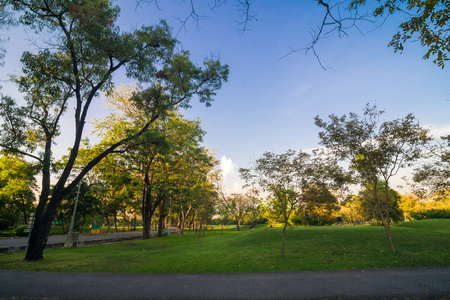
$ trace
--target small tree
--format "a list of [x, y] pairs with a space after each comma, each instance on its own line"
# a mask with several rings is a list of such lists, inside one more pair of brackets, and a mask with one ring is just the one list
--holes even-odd
[[256, 204], [257, 198], [245, 194], [239, 193], [234, 193], [229, 196], [225, 196], [221, 190], [219, 193], [220, 194], [221, 202], [219, 206], [221, 206], [223, 210], [231, 214], [235, 218], [237, 226], [237, 230], [240, 231], [240, 227], [241, 223], [247, 215], [249, 213], [255, 208]]
[[313, 158], [310, 154], [300, 151], [289, 150], [281, 154], [276, 154], [269, 152], [265, 152], [261, 157], [257, 159], [252, 167], [247, 169], [243, 168], [239, 170], [241, 178], [249, 185], [261, 188], [262, 190], [271, 194], [275, 203], [274, 203], [283, 219], [284, 224], [282, 238], [281, 256], [284, 256], [285, 234], [292, 211], [296, 208], [299, 203], [305, 203], [322, 195], [321, 192], [331, 186], [334, 181], [330, 180], [332, 174], [337, 175], [340, 168], [333, 164], [329, 164], [317, 158]]
[[[331, 120], [327, 123], [317, 116], [314, 123], [323, 130], [319, 135], [321, 142], [326, 148], [329, 154], [337, 159], [350, 161], [350, 167], [358, 172], [361, 184], [371, 193], [371, 198], [384, 227], [391, 250], [395, 251], [390, 230], [390, 195], [389, 190], [390, 179], [398, 173], [399, 169], [409, 165], [421, 156], [423, 147], [430, 141], [428, 130], [421, 128], [413, 115], [409, 114], [404, 118], [391, 121], [380, 122], [380, 118], [384, 111], [379, 111], [376, 107], [367, 105], [362, 117], [354, 113], [340, 117], [333, 115], [328, 116]], [[384, 195], [380, 195], [380, 185], [384, 185]]]

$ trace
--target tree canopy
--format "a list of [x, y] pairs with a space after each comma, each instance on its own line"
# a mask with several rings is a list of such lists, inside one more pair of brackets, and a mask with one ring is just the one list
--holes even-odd
[[[205, 60], [202, 68], [191, 62], [188, 51], [176, 51], [177, 40], [172, 36], [171, 30], [164, 21], [152, 26], [143, 26], [130, 32], [122, 31], [116, 23], [120, 8], [108, 0], [92, 0], [88, 1], [4, 0], [5, 8], [19, 13], [19, 25], [31, 28], [41, 42], [36, 54], [26, 50], [22, 56], [23, 73], [12, 78], [25, 97], [25, 105], [19, 105], [11, 97], [3, 96], [0, 101], [0, 116], [3, 120], [0, 144], [3, 151], [25, 155], [38, 161], [42, 172], [42, 188], [26, 260], [42, 259], [46, 241], [56, 209], [61, 202], [80, 181], [84, 175], [105, 157], [130, 141], [144, 134], [155, 120], [177, 107], [189, 107], [189, 102], [195, 95], [202, 104], [210, 105], [216, 92], [227, 79], [229, 67], [212, 58]], [[130, 98], [146, 115], [146, 121], [138, 131], [106, 148], [84, 166], [80, 172], [73, 172], [84, 131], [88, 111], [101, 92], [110, 93], [114, 87], [113, 75], [122, 69], [127, 76], [139, 82], [143, 87]], [[51, 153], [55, 138], [63, 131], [60, 119], [68, 111], [73, 112], [75, 128], [71, 150], [66, 163], [51, 193], [50, 189], [51, 169], [54, 160]]]
[[[395, 251], [390, 233], [391, 211], [389, 187], [390, 179], [397, 174], [400, 169], [407, 166], [413, 161], [419, 159], [425, 146], [431, 139], [427, 130], [422, 128], [412, 114], [408, 114], [405, 118], [381, 122], [380, 118], [384, 111], [380, 111], [374, 106], [367, 105], [362, 116], [353, 113], [339, 117], [333, 114], [329, 116], [329, 122], [322, 120], [318, 115], [315, 119], [315, 124], [323, 130], [318, 134], [321, 142], [326, 148], [328, 154], [340, 160], [345, 160], [350, 163], [350, 167], [358, 173], [358, 179], [365, 188], [370, 191], [378, 213], [386, 232], [391, 249]], [[384, 195], [380, 195], [379, 186], [384, 184], [385, 190]]]

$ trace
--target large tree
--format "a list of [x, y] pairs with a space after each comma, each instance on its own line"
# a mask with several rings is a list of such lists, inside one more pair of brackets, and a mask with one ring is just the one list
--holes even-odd
[[[164, 213], [167, 202], [181, 204], [178, 198], [182, 194], [184, 200], [189, 200], [188, 190], [193, 190], [198, 173], [207, 172], [202, 169], [204, 165], [211, 164], [211, 159], [200, 145], [205, 132], [201, 129], [199, 120], [185, 120], [180, 113], [174, 111], [154, 122], [146, 133], [123, 146], [122, 150], [127, 153], [115, 155], [116, 162], [123, 172], [128, 172], [138, 180], [141, 191], [141, 211], [143, 223], [143, 239], [150, 239], [150, 227], [153, 216], [158, 209]], [[108, 103], [114, 110], [110, 115], [96, 123], [96, 131], [103, 136], [101, 144], [111, 144], [123, 139], [132, 132], [139, 131], [146, 121], [146, 113], [133, 103], [128, 101], [134, 89], [123, 87], [114, 91], [110, 97]], [[186, 184], [187, 180], [192, 184]]]
[[[131, 32], [123, 32], [115, 23], [120, 10], [108, 0], [60, 0], [4, 0], [7, 7], [20, 14], [19, 20], [22, 25], [31, 28], [42, 41], [37, 54], [27, 51], [22, 54], [23, 73], [13, 78], [20, 90], [25, 96], [25, 104], [21, 107], [10, 97], [2, 97], [0, 104], [0, 115], [3, 120], [0, 144], [3, 150], [24, 155], [37, 160], [41, 167], [42, 187], [28, 249], [24, 260], [37, 260], [42, 259], [51, 224], [57, 208], [65, 197], [79, 182], [86, 173], [105, 157], [131, 140], [143, 135], [153, 122], [176, 106], [188, 107], [192, 96], [197, 95], [202, 103], [210, 105], [215, 92], [227, 78], [228, 67], [213, 59], [205, 60], [203, 69], [190, 61], [188, 52], [175, 53], [176, 40], [172, 37], [171, 30], [163, 20], [155, 26], [144, 26]], [[71, 176], [78, 154], [88, 112], [101, 91], [110, 92], [113, 86], [112, 76], [122, 69], [127, 76], [148, 86], [137, 93], [131, 98], [147, 115], [147, 121], [139, 131], [105, 148], [94, 158], [71, 180]], [[75, 127], [73, 142], [67, 163], [64, 167], [51, 192], [50, 187], [53, 148], [56, 138], [62, 131], [60, 119], [67, 110], [73, 112]]]
[[[374, 106], [367, 105], [362, 116], [353, 113], [339, 117], [333, 114], [329, 116], [329, 122], [322, 120], [318, 115], [315, 119], [315, 124], [323, 130], [319, 133], [321, 144], [325, 146], [329, 154], [338, 160], [345, 160], [350, 163], [350, 168], [356, 170], [359, 175], [360, 182], [371, 194], [371, 200], [375, 205], [378, 214], [384, 227], [391, 250], [395, 251], [390, 230], [391, 216], [390, 179], [397, 174], [400, 169], [407, 166], [413, 161], [418, 159], [422, 154], [423, 147], [427, 144], [430, 139], [428, 131], [419, 126], [418, 122], [412, 114], [408, 114], [405, 118], [381, 122], [380, 118], [384, 112], [379, 110]], [[379, 186], [384, 186], [384, 193], [380, 193]]]

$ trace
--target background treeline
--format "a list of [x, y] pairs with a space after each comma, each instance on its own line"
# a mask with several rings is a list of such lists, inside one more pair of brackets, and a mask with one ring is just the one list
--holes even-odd
[[[371, 137], [366, 127], [367, 117], [382, 113], [368, 106], [363, 117], [353, 114], [351, 120], [339, 119], [342, 124], [333, 124], [333, 130], [345, 125], [362, 132], [361, 149], [351, 153], [349, 168], [345, 169], [326, 147], [312, 153], [290, 150], [281, 154], [266, 152], [247, 169], [240, 169], [241, 177], [247, 184], [243, 193], [226, 194], [222, 185], [222, 179], [214, 153], [201, 144], [205, 132], [201, 129], [200, 120], [186, 120], [181, 113], [175, 110], [154, 121], [146, 132], [122, 145], [101, 161], [86, 174], [77, 189], [72, 189], [56, 210], [53, 233], [68, 233], [77, 197], [75, 230], [86, 231], [90, 225], [100, 225], [104, 232], [142, 229], [144, 238], [151, 238], [151, 230], [157, 230], [160, 237], [167, 227], [177, 227], [182, 234], [185, 229], [200, 231], [208, 225], [236, 225], [239, 231], [240, 226], [268, 223], [272, 226], [315, 226], [336, 224], [340, 217], [344, 224], [380, 224], [385, 226], [391, 222], [449, 217], [450, 202], [448, 181], [449, 157], [449, 136], [435, 141], [411, 119], [381, 125], [379, 135]], [[36, 178], [37, 166], [24, 160], [21, 156], [8, 154], [0, 158], [0, 229], [5, 236], [16, 235], [15, 228], [28, 222], [28, 215], [35, 210]], [[80, 170], [113, 143], [126, 139], [140, 130], [146, 112], [130, 100], [137, 89], [133, 86], [119, 88], [109, 95], [111, 114], [103, 119], [95, 121], [95, 132], [100, 140], [93, 145], [86, 138], [82, 142], [74, 169]], [[414, 159], [408, 160], [408, 166], [415, 166], [411, 188], [415, 193], [401, 195], [389, 185], [382, 169], [367, 174], [369, 167], [392, 167], [393, 162], [387, 159], [393, 153], [397, 156], [414, 154]], [[418, 132], [421, 142], [415, 141], [414, 151], [390, 147], [400, 140], [404, 143]], [[54, 173], [61, 173], [69, 158], [64, 156], [51, 167]], [[345, 133], [354, 138], [359, 132], [335, 133], [341, 139]], [[339, 152], [351, 141], [340, 141]], [[334, 136], [322, 136], [325, 143], [330, 143]], [[401, 131], [396, 141], [393, 130]], [[325, 123], [319, 123], [320, 127], [330, 131]], [[394, 166], [397, 170], [405, 165]], [[330, 117], [334, 123], [338, 118]], [[23, 232], [22, 226], [17, 232]]]

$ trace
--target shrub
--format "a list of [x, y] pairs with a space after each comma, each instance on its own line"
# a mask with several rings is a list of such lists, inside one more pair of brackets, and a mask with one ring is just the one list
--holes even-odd
[[430, 210], [423, 211], [417, 212], [412, 212], [411, 214], [411, 218], [415, 220], [434, 219], [450, 219], [450, 211], [444, 209], [442, 210], [438, 210], [432, 209]]
[[9, 221], [5, 219], [0, 219], [0, 231], [2, 231], [7, 230], [10, 226], [10, 221]]
[[264, 217], [260, 219], [258, 218], [259, 219], [254, 219], [249, 222], [248, 224], [266, 224], [268, 223], [268, 219]]
[[14, 230], [9, 230], [5, 231], [0, 231], [0, 237], [12, 237], [16, 235], [14, 234], [16, 234]]
[[18, 236], [28, 236], [28, 233], [25, 233], [25, 229], [28, 227], [25, 225], [24, 225], [17, 227], [15, 230], [15, 234]]

